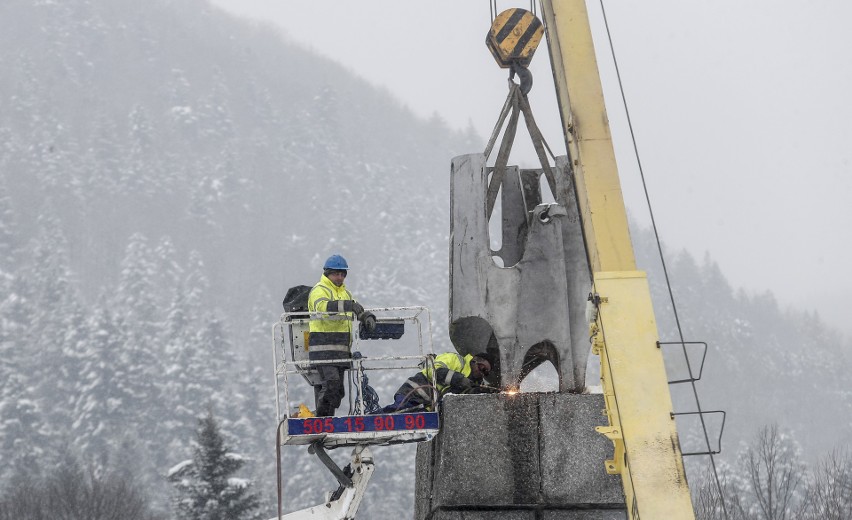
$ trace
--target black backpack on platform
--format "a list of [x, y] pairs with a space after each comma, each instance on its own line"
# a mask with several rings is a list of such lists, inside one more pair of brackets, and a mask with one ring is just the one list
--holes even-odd
[[308, 303], [309, 295], [312, 289], [311, 286], [300, 285], [292, 287], [287, 291], [283, 304], [284, 310], [287, 312], [308, 312]]

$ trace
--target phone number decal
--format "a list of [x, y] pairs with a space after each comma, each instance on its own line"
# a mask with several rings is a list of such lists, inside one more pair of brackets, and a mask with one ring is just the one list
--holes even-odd
[[348, 433], [394, 431], [433, 429], [438, 429], [438, 414], [434, 412], [394, 414], [360, 416], [328, 417], [300, 419], [288, 419], [288, 435], [311, 435], [327, 433]]

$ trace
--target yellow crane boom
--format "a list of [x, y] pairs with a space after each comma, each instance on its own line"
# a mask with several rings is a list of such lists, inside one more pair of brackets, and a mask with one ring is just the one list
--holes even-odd
[[685, 473], [669, 389], [646, 275], [636, 267], [616, 164], [585, 0], [541, 0], [565, 140], [572, 162], [598, 313], [597, 319], [591, 328], [594, 352], [601, 356], [601, 377], [604, 389], [609, 426], [597, 429], [614, 443], [614, 458], [606, 462], [608, 472], [621, 475], [630, 518], [686, 520], [695, 518]]

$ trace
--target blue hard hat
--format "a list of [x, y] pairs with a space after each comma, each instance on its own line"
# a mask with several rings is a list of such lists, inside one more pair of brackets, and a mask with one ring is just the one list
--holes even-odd
[[325, 262], [323, 269], [348, 270], [349, 268], [346, 259], [339, 255], [336, 254], [329, 257]]

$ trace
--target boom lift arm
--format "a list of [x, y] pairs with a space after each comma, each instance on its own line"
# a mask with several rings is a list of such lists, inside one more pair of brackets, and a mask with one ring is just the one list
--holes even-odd
[[311, 451], [317, 455], [323, 463], [330, 469], [337, 479], [340, 485], [337, 491], [329, 494], [325, 503], [277, 517], [281, 520], [346, 520], [354, 518], [365, 492], [369, 480], [374, 470], [373, 457], [368, 447], [364, 445], [358, 445], [353, 450], [350, 463], [345, 470], [340, 470], [325, 452], [320, 441], [311, 446]]
[[594, 49], [585, 0], [541, 0], [546, 32], [566, 144], [571, 157], [588, 256], [593, 276], [593, 299], [598, 317], [591, 327], [594, 352], [601, 356], [601, 373], [610, 426], [597, 429], [614, 443], [615, 455], [605, 464], [609, 473], [621, 475], [630, 518], [692, 520], [694, 515], [674, 419], [672, 406], [646, 274], [636, 268]]

